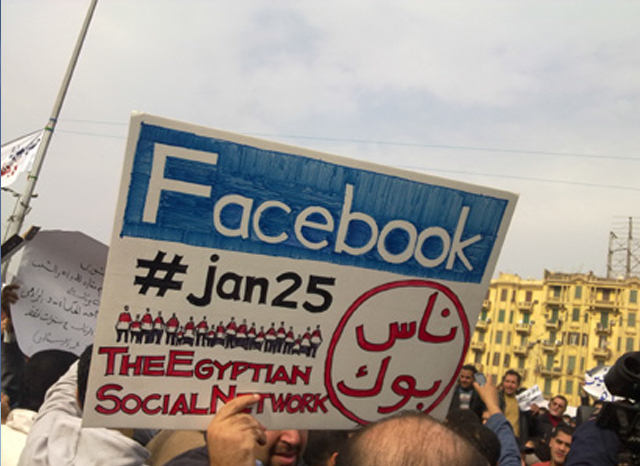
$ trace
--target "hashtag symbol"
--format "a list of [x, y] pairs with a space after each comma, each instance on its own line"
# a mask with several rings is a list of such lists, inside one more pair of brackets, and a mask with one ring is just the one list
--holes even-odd
[[168, 289], [176, 290], [180, 290], [183, 282], [174, 280], [175, 273], [186, 273], [188, 266], [180, 263], [183, 257], [176, 254], [171, 262], [164, 262], [166, 253], [162, 251], [158, 251], [156, 257], [152, 260], [137, 259], [137, 268], [147, 268], [149, 273], [145, 276], [135, 276], [134, 285], [141, 285], [139, 293], [146, 295], [150, 287], [158, 288], [156, 296], [164, 296]]

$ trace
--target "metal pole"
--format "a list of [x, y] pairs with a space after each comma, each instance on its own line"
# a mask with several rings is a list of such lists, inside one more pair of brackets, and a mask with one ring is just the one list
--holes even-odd
[[[26, 188], [17, 201], [13, 213], [9, 218], [3, 241], [18, 233], [22, 227], [25, 218], [29, 210], [30, 201], [33, 195], [40, 171], [64, 101], [69, 85], [95, 9], [97, 4], [97, 0], [92, 0], [88, 10], [79, 36], [55, 103], [48, 124], [46, 125], [42, 140], [36, 154], [32, 168], [28, 174]], [[2, 267], [2, 278], [4, 278], [8, 264], [7, 261]]]

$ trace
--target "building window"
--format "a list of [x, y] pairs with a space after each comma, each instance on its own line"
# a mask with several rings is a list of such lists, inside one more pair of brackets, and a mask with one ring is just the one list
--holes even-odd
[[499, 310], [498, 321], [499, 323], [503, 323], [505, 319], [505, 310]]
[[497, 386], [498, 384], [498, 379], [497, 374], [492, 374], [490, 377], [493, 385]]
[[548, 378], [545, 378], [544, 381], [544, 394], [547, 395], [551, 395], [551, 384], [552, 380]]
[[575, 293], [574, 295], [575, 299], [581, 299], [582, 295], [582, 286], [576, 286], [575, 289]]
[[546, 369], [550, 370], [551, 369], [553, 368], [554, 360], [554, 355], [547, 355], [546, 362]]
[[579, 322], [580, 314], [580, 308], [573, 308], [572, 313], [572, 321], [575, 322]]
[[554, 308], [553, 310], [552, 308], [550, 322], [554, 323], [558, 321], [559, 311], [557, 308]]
[[605, 301], [610, 301], [611, 299], [611, 290], [609, 289], [603, 289], [602, 292], [602, 300]]
[[560, 298], [561, 294], [561, 287], [557, 286], [553, 286], [552, 289], [552, 293], [554, 298]]
[[513, 322], [514, 315], [514, 311], [512, 311], [514, 310], [510, 311], [509, 318], [509, 323], [512, 324]]
[[524, 369], [525, 367], [525, 362], [524, 358], [520, 357], [519, 359], [518, 357], [518, 369]]
[[581, 357], [580, 371], [583, 372], [585, 368], [585, 358], [583, 357]]
[[589, 317], [588, 313], [585, 313], [584, 316], [583, 321], [585, 324], [588, 323]]
[[572, 380], [568, 380], [566, 381], [565, 390], [565, 394], [570, 395], [574, 394], [573, 393], [573, 382]]
[[580, 334], [578, 333], [570, 332], [568, 336], [568, 345], [573, 346], [578, 346], [580, 342]]
[[503, 332], [501, 331], [497, 331], [495, 337], [495, 343], [498, 344], [502, 344]]
[[500, 354], [499, 352], [495, 352], [493, 358], [493, 366], [498, 367], [500, 362]]
[[482, 362], [482, 353], [480, 352], [475, 352], [475, 357], [474, 362], [477, 364], [481, 364]]
[[526, 291], [525, 296], [525, 301], [528, 303], [532, 302], [532, 291]]
[[506, 337], [506, 343], [507, 345], [511, 345], [511, 334], [512, 336], [511, 332], [507, 332]]
[[569, 374], [573, 374], [573, 373], [575, 369], [576, 360], [576, 356], [569, 356], [568, 359], [567, 366], [567, 370]]
[[588, 335], [586, 334], [582, 334], [582, 345], [583, 347], [587, 347], [588, 345]]
[[510, 364], [510, 354], [506, 353], [504, 358], [503, 365], [503, 367], [508, 368]]
[[522, 323], [528, 324], [529, 322], [530, 324], [530, 315], [527, 313], [521, 313], [522, 319]]
[[632, 351], [634, 351], [634, 338], [630, 337], [629, 336], [626, 340], [626, 350], [627, 352]]
[[637, 303], [638, 291], [636, 290], [630, 290], [629, 301], [629, 302], [634, 304]]
[[501, 290], [500, 301], [503, 302], [507, 301], [508, 291], [507, 289], [503, 289]]
[[487, 310], [483, 310], [481, 311], [480, 320], [482, 321], [486, 321], [487, 319]]
[[550, 344], [554, 344], [556, 340], [556, 331], [550, 331], [549, 334], [549, 342]]
[[628, 320], [627, 322], [629, 327], [635, 327], [636, 325], [636, 318], [637, 316], [635, 312], [629, 312], [628, 316]]
[[484, 343], [484, 332], [476, 332], [476, 333], [478, 336], [478, 342], [482, 343], [483, 341]]
[[622, 341], [621, 337], [618, 337], [617, 342], [617, 351], [620, 352], [621, 350], [621, 339]]

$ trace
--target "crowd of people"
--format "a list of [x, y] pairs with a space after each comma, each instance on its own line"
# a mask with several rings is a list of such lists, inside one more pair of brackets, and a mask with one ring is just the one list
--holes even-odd
[[[92, 351], [90, 346], [78, 358], [73, 354], [55, 350], [41, 351], [26, 360], [11, 337], [11, 306], [18, 298], [15, 286], [9, 285], [2, 290], [2, 332], [6, 337], [2, 344], [2, 466], [114, 465], [219, 466], [373, 466], [381, 465], [442, 466], [616, 466], [622, 443], [616, 432], [599, 428], [595, 423], [598, 406], [588, 407], [589, 412], [574, 419], [566, 415], [567, 399], [560, 395], [553, 397], [545, 408], [532, 405], [527, 411], [521, 408], [516, 397], [520, 390], [521, 378], [517, 371], [508, 370], [498, 388], [490, 381], [478, 383], [474, 366], [466, 365], [461, 369], [446, 418], [441, 422], [419, 411], [404, 411], [352, 431], [320, 430], [268, 430], [246, 410], [260, 401], [259, 395], [237, 397], [224, 405], [212, 419], [205, 432], [140, 430], [82, 427], [82, 416]], [[157, 335], [149, 335], [148, 344], [157, 342]]]

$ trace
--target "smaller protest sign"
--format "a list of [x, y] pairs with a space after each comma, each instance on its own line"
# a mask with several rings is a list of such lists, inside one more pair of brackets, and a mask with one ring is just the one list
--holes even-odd
[[622, 399], [613, 395], [608, 391], [604, 381], [605, 376], [609, 370], [611, 366], [598, 366], [585, 373], [585, 383], [583, 387], [584, 391], [595, 400], [606, 401], [614, 401]]
[[46, 349], [58, 349], [72, 352], [78, 355], [93, 341], [95, 324], [99, 306], [108, 248], [103, 244], [79, 232], [55, 231], [40, 231], [32, 241], [25, 247], [16, 280], [20, 287], [18, 291], [20, 300], [12, 306], [12, 318], [19, 345], [23, 353], [29, 356]]
[[529, 389], [515, 396], [519, 405], [520, 410], [524, 411], [528, 411], [531, 409], [531, 405], [534, 404], [541, 406], [545, 404], [546, 402], [538, 385], [534, 385]]

